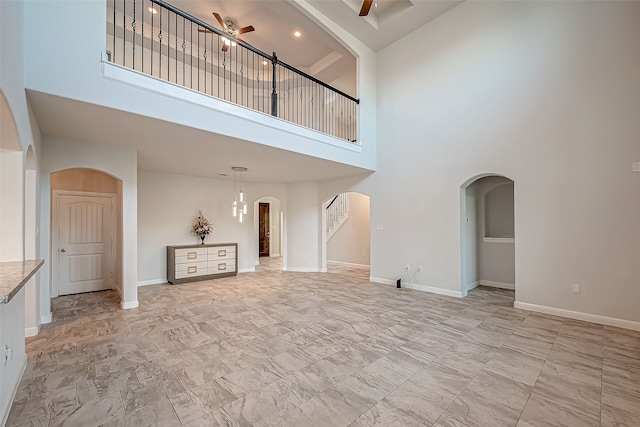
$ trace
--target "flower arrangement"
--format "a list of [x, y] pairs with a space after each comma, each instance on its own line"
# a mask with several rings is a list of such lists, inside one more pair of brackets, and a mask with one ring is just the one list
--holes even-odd
[[200, 209], [197, 216], [193, 221], [191, 234], [197, 236], [202, 239], [202, 244], [204, 244], [204, 240], [206, 236], [210, 235], [213, 230], [212, 226], [210, 225], [209, 221], [203, 214], [201, 209]]

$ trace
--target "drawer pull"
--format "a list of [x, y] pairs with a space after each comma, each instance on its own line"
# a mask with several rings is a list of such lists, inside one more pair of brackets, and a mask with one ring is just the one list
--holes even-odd
[[187, 255], [187, 259], [197, 259], [197, 252], [195, 251], [191, 252], [188, 252]]
[[218, 252], [218, 256], [226, 256], [227, 252], [226, 250], [219, 250]]
[[221, 263], [219, 264], [218, 265], [218, 270], [224, 271], [225, 269], [226, 271], [226, 263]]
[[189, 266], [187, 270], [188, 275], [189, 274], [193, 273], [197, 273], [197, 266]]

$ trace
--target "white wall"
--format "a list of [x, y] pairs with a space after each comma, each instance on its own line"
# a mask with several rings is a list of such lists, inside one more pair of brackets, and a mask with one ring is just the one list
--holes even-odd
[[287, 184], [287, 200], [285, 245], [287, 245], [287, 261], [283, 260], [283, 270], [288, 271], [311, 272], [319, 271], [320, 259], [320, 241], [321, 225], [320, 210], [318, 200], [318, 187], [316, 183], [301, 183]]
[[368, 196], [359, 193], [349, 192], [347, 196], [348, 218], [336, 232], [330, 238], [327, 243], [327, 261], [331, 261], [351, 264], [355, 264], [359, 266], [369, 266], [370, 248], [370, 201]]
[[[640, 158], [640, 42], [640, 3], [634, 2], [466, 2], [378, 53], [378, 155], [381, 160], [376, 173], [360, 180], [338, 180], [320, 185], [320, 197], [343, 191], [359, 191], [371, 195], [371, 276], [390, 280], [400, 276], [404, 264], [424, 265], [426, 271], [418, 277], [421, 283], [445, 291], [460, 291], [460, 186], [471, 178], [492, 172], [515, 180], [515, 268], [517, 302], [640, 322], [640, 286], [640, 174], [632, 172], [631, 162]], [[571, 294], [571, 283], [582, 283], [582, 294]]]
[[[257, 251], [257, 241], [254, 229], [254, 211], [250, 208], [243, 223], [239, 223], [237, 218], [233, 218], [231, 209], [234, 193], [233, 178], [215, 179], [140, 170], [138, 176], [138, 283], [142, 285], [156, 283], [166, 283], [166, 246], [200, 243], [200, 238], [190, 235], [190, 228], [194, 217], [200, 208], [213, 227], [213, 233], [205, 239], [205, 243], [238, 243], [238, 268], [240, 272], [254, 270]], [[247, 205], [251, 206], [266, 194], [273, 194], [286, 201], [285, 186], [280, 184], [257, 184], [245, 182], [243, 186], [247, 200]]]
[[62, 170], [74, 168], [87, 168], [102, 171], [122, 181], [122, 235], [122, 249], [121, 274], [117, 283], [122, 283], [122, 308], [132, 308], [137, 306], [137, 210], [138, 206], [137, 191], [137, 152], [131, 149], [72, 141], [44, 134], [42, 143], [41, 180], [41, 245], [45, 262], [41, 274], [43, 293], [41, 297], [41, 313], [50, 313], [50, 296], [51, 264], [55, 259], [54, 253], [49, 253], [51, 246], [50, 220], [51, 216], [50, 183], [50, 174]]
[[22, 151], [7, 150], [0, 148], [0, 253], [0, 261], [14, 261], [23, 260], [24, 252], [24, 246], [23, 219], [24, 209], [23, 202], [24, 198], [23, 167], [23, 155]]

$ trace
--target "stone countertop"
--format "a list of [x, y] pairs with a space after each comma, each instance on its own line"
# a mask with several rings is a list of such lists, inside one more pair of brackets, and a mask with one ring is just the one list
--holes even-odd
[[0, 262], [0, 304], [7, 304], [22, 288], [44, 263], [44, 260], [25, 260], [27, 261], [4, 262]]

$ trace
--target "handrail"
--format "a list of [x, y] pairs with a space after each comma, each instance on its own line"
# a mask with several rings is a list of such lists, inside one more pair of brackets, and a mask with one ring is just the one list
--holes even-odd
[[[278, 59], [275, 51], [272, 56], [240, 40], [236, 39], [234, 41], [240, 45], [259, 55], [269, 59], [274, 65], [278, 64], [289, 70], [302, 76], [320, 85], [337, 93], [358, 104], [360, 103], [360, 99], [351, 96], [338, 89], [333, 87], [302, 71]], [[221, 36], [228, 36], [228, 34], [209, 24], [185, 12], [162, 0], [149, 0], [153, 3], [166, 8], [182, 17], [191, 21]]]
[[340, 194], [336, 195], [328, 205], [326, 209], [328, 210], [333, 204], [339, 196], [339, 195]]

